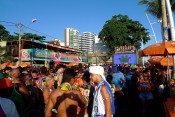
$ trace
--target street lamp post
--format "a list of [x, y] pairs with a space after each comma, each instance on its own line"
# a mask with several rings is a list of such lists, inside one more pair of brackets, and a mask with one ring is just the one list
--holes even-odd
[[[32, 41], [32, 59], [31, 61], [33, 66], [34, 61], [34, 57], [33, 56], [34, 56], [33, 43]], [[37, 19], [32, 19], [32, 23], [37, 22]]]
[[153, 23], [152, 24], [149, 18], [147, 13], [145, 13], [149, 23], [154, 36], [155, 41], [157, 44], [157, 39], [152, 25]]
[[32, 19], [32, 23], [37, 21], [37, 19]]
[[20, 55], [21, 47], [21, 36], [22, 24], [20, 23], [16, 25], [18, 26], [18, 31], [19, 39], [18, 37], [19, 48], [18, 49], [19, 53], [18, 56], [19, 54], [18, 58], [19, 64], [21, 63], [21, 53]]
[[[18, 44], [19, 42], [18, 49], [18, 62], [21, 63], [21, 42], [22, 32], [22, 28], [24, 25], [20, 23], [17, 24], [18, 30]], [[36, 19], [32, 19], [32, 23], [36, 22], [38, 20]], [[33, 57], [33, 49], [32, 51], [32, 59]], [[27, 28], [27, 27], [26, 26], [26, 28]]]

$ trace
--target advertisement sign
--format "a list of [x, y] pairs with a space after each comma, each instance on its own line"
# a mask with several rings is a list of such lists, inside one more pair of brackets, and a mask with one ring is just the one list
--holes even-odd
[[21, 52], [21, 58], [23, 61], [27, 61], [32, 60], [32, 57], [35, 61], [35, 59], [46, 60], [46, 59], [48, 60], [52, 60], [58, 62], [58, 61], [61, 62], [82, 62], [82, 58], [78, 56], [71, 54], [62, 53], [50, 52], [49, 50], [45, 50], [31, 49], [22, 49]]
[[137, 60], [136, 59], [136, 54], [114, 54], [114, 64], [122, 64], [126, 63], [131, 64], [136, 64]]
[[116, 54], [127, 53], [135, 53], [136, 49], [134, 46], [130, 46], [124, 45], [126, 46], [118, 46], [115, 48], [115, 52]]
[[78, 56], [77, 56], [70, 54], [66, 54], [60, 53], [60, 62], [82, 62], [81, 58]]
[[31, 60], [32, 54], [31, 56], [32, 49], [22, 49], [20, 54], [21, 56], [22, 61], [23, 60], [28, 60], [26, 61]]
[[33, 49], [33, 58], [46, 59], [51, 59], [53, 56], [51, 52], [47, 50], [43, 50]]

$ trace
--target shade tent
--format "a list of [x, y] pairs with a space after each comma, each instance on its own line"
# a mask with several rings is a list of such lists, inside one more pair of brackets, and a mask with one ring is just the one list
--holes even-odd
[[6, 63], [2, 63], [0, 66], [1, 69], [5, 69], [6, 67], [13, 66], [15, 64], [11, 62], [4, 62]]
[[158, 64], [160, 64], [160, 59], [161, 61], [162, 57], [151, 57], [153, 58], [149, 58], [148, 61], [148, 62], [153, 65]]
[[26, 62], [21, 62], [23, 63], [18, 64], [18, 66], [23, 67], [27, 67], [32, 66], [30, 64]]
[[[169, 41], [165, 42], [153, 44], [142, 50], [143, 51], [139, 53], [142, 53], [139, 55], [146, 56], [160, 56], [169, 57], [169, 55], [175, 55], [175, 41]], [[167, 62], [163, 62], [161, 63], [167, 63], [167, 68], [168, 66], [167, 71], [167, 78], [169, 73], [168, 70], [169, 72], [170, 61], [168, 60]], [[161, 64], [163, 65], [165, 64]]]
[[160, 60], [160, 64], [163, 66], [173, 66], [173, 58], [171, 57], [165, 57], [167, 58], [163, 58]]
[[148, 58], [148, 62], [153, 65], [158, 64], [162, 65], [163, 66], [169, 66], [167, 65], [172, 66], [173, 66], [173, 61], [172, 57], [153, 57], [149, 59]]
[[175, 41], [167, 41], [169, 42], [165, 42], [153, 44], [144, 49], [143, 49], [141, 53], [142, 53], [141, 56], [161, 56], [174, 55], [175, 53]]

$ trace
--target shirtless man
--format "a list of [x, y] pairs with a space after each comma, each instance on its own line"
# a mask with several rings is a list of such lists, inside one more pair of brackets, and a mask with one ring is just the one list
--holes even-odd
[[74, 78], [75, 74], [74, 71], [70, 69], [66, 69], [63, 74], [63, 82], [60, 86], [60, 88], [58, 88], [51, 93], [49, 102], [48, 103], [46, 106], [46, 110], [45, 117], [51, 117], [53, 113], [52, 110], [54, 107], [57, 111], [57, 114], [56, 112], [57, 117], [76, 117], [77, 115], [77, 107], [85, 108], [87, 105], [87, 103], [83, 97], [80, 91], [74, 90], [71, 89], [71, 84], [72, 86], [74, 82]]

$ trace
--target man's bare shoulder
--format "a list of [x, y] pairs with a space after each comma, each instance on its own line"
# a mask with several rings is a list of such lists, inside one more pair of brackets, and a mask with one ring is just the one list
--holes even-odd
[[80, 94], [82, 93], [78, 90], [71, 90], [70, 92], [74, 93], [75, 94]]
[[78, 96], [82, 96], [81, 92], [78, 90], [72, 90], [64, 92], [65, 93], [73, 94]]
[[52, 99], [57, 97], [63, 94], [64, 92], [60, 89], [58, 88], [56, 89], [51, 93], [50, 98]]

